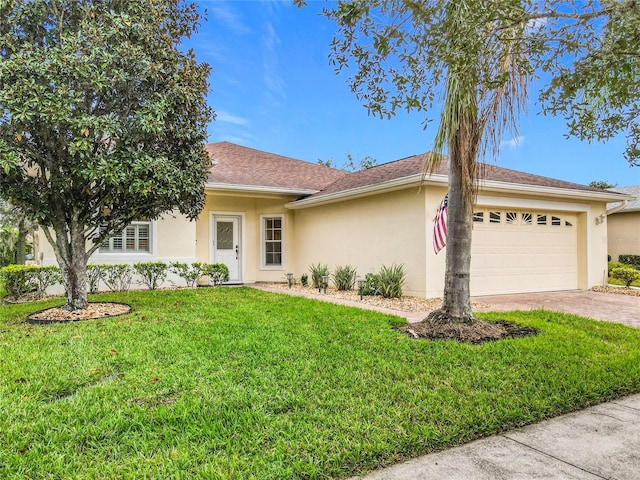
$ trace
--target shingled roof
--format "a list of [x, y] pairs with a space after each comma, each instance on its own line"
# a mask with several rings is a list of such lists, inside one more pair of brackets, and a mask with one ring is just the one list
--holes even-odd
[[[314, 198], [368, 186], [379, 184], [406, 177], [416, 176], [422, 173], [426, 154], [420, 154], [377, 166], [342, 177], [326, 187], [320, 192], [313, 194], [310, 198]], [[603, 191], [592, 187], [527, 173], [486, 164], [482, 180], [534, 186], [598, 192]], [[445, 156], [437, 169], [432, 173], [447, 176], [447, 160]]]
[[[415, 155], [357, 172], [351, 173], [296, 159], [262, 151], [226, 142], [206, 144], [206, 149], [212, 160], [208, 181], [209, 186], [222, 188], [227, 187], [240, 187], [250, 189], [271, 188], [293, 193], [306, 197], [297, 204], [344, 193], [348, 196], [351, 191], [357, 192], [362, 188], [381, 186], [397, 180], [406, 179], [413, 183], [421, 179], [426, 154]], [[518, 185], [564, 189], [612, 195], [617, 194], [587, 186], [486, 164], [482, 181]], [[434, 174], [442, 178], [447, 176], [446, 155]]]
[[209, 143], [205, 147], [212, 160], [207, 183], [220, 186], [225, 185], [281, 188], [288, 190], [304, 190], [319, 191], [328, 185], [349, 174], [347, 172], [300, 160], [254, 149], [226, 142]]
[[[623, 187], [617, 187], [609, 189], [608, 191], [630, 195], [635, 196], [635, 200], [632, 200], [627, 203], [624, 208], [619, 211], [622, 212], [631, 212], [640, 211], [640, 184], [635, 186]], [[607, 208], [610, 209], [614, 208], [622, 204], [618, 203], [612, 203], [607, 205]]]

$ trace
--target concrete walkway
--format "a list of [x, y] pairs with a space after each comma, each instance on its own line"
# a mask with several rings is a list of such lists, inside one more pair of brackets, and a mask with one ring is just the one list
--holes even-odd
[[[640, 479], [640, 393], [515, 430], [485, 438], [454, 448], [420, 457], [352, 480], [498, 480], [565, 479], [596, 480], [600, 479], [635, 480]], [[477, 297], [471, 300], [488, 305], [478, 311], [498, 311], [544, 309], [571, 313], [600, 320], [616, 322], [640, 328], [640, 297], [588, 291], [555, 292]], [[264, 290], [295, 294], [326, 301], [399, 315], [411, 321], [420, 321], [428, 312], [409, 313], [375, 307], [370, 305], [302, 292], [296, 293], [264, 286], [257, 286]]]
[[640, 395], [634, 395], [525, 427], [522, 429], [492, 436], [444, 451], [428, 455], [372, 473], [364, 477], [355, 477], [351, 479], [380, 480], [484, 480], [573, 479], [595, 480], [602, 479], [633, 480], [640, 478]]

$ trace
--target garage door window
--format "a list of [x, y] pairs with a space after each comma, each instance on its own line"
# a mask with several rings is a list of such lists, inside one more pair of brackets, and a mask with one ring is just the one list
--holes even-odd
[[537, 217], [537, 224], [540, 225], [546, 225], [547, 223], [547, 216], [545, 215], [538, 214]]
[[497, 211], [493, 211], [489, 213], [489, 222], [492, 223], [501, 223], [501, 212]]
[[478, 212], [474, 212], [473, 217], [473, 221], [479, 223], [483, 223], [484, 221], [484, 212], [480, 211]]
[[554, 226], [560, 226], [562, 225], [561, 220], [559, 217], [553, 216], [551, 218], [551, 225]]
[[522, 213], [522, 224], [525, 225], [532, 225], [532, 221], [533, 215], [530, 213]]
[[506, 223], [509, 224], [516, 224], [517, 222], [517, 213], [515, 212], [506, 212]]

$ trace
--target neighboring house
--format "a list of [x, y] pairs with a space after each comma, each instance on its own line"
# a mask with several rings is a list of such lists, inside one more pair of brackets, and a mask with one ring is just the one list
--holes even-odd
[[608, 253], [613, 261], [618, 261], [619, 255], [631, 254], [636, 255], [640, 255], [640, 185], [634, 186], [613, 188], [608, 191], [634, 196], [635, 200], [629, 200], [621, 202], [610, 203], [607, 206]]
[[[189, 222], [181, 215], [168, 215], [157, 222], [135, 222], [91, 258], [92, 263], [148, 261], [154, 260], [220, 262], [227, 264], [231, 273], [230, 283], [283, 282], [288, 271], [299, 277], [314, 263], [328, 264], [331, 269], [346, 264], [356, 267], [359, 276], [376, 271], [383, 265], [403, 264], [407, 273], [406, 294], [433, 297], [442, 296], [446, 251], [435, 254], [432, 246], [434, 217], [447, 188], [446, 165], [427, 177], [422, 174], [424, 155], [413, 156], [358, 172], [350, 173], [225, 142], [206, 145], [213, 163], [205, 189], [208, 200], [197, 222]], [[607, 202], [629, 199], [631, 196], [487, 165], [478, 196], [474, 219], [471, 291], [475, 295], [577, 289], [586, 289], [601, 283], [606, 272], [607, 227], [599, 219], [605, 216]], [[45, 256], [45, 263], [56, 262], [50, 249]]]

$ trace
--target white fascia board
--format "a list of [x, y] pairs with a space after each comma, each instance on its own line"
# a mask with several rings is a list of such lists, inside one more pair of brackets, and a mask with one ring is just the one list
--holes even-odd
[[480, 180], [480, 192], [488, 190], [493, 191], [516, 192], [538, 195], [559, 196], [557, 197], [602, 201], [620, 201], [634, 198], [627, 195], [615, 194], [605, 191], [599, 192], [566, 188], [521, 184], [504, 182], [489, 180]]
[[227, 184], [218, 183], [205, 183], [205, 190], [211, 190], [224, 192], [245, 193], [255, 193], [281, 195], [289, 195], [294, 196], [311, 195], [318, 192], [318, 190], [281, 187], [276, 187], [253, 185]]

